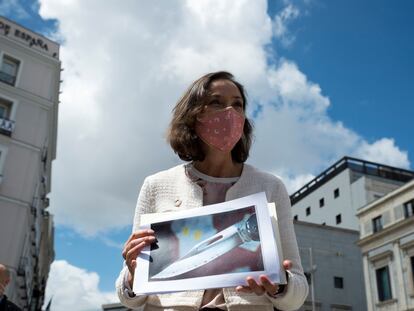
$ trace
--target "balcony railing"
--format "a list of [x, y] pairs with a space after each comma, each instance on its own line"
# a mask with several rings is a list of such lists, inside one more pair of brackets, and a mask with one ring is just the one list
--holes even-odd
[[0, 72], [0, 81], [10, 85], [13, 86], [14, 86], [16, 81], [16, 77], [15, 75], [11, 75], [5, 72], [1, 71]]
[[12, 136], [11, 135], [14, 130], [15, 125], [15, 121], [7, 119], [8, 118], [0, 118], [0, 133], [8, 136]]

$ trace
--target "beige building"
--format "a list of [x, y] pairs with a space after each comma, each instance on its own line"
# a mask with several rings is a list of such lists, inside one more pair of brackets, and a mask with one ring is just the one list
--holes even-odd
[[0, 262], [10, 268], [12, 280], [6, 291], [6, 296], [25, 310], [39, 310], [44, 300], [44, 293], [50, 265], [54, 258], [53, 237], [53, 220], [47, 209], [49, 202], [47, 195], [50, 191], [51, 173], [51, 164], [56, 156], [56, 140], [61, 64], [59, 60], [59, 48], [58, 44], [5, 18], [0, 17]]
[[414, 181], [412, 181], [375, 201], [361, 208], [357, 213], [361, 229], [358, 244], [361, 248], [363, 256], [363, 266], [368, 310], [393, 310], [397, 311], [414, 310], [414, 192]]

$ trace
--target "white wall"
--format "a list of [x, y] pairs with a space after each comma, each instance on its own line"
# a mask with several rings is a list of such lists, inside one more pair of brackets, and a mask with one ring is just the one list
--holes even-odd
[[[328, 225], [351, 229], [358, 230], [357, 221], [353, 213], [351, 197], [350, 182], [349, 169], [346, 169], [326, 183], [295, 204], [292, 208], [292, 215], [298, 215], [299, 220], [321, 224], [325, 222]], [[341, 214], [342, 219], [342, 223], [338, 225], [336, 223], [336, 215]], [[339, 188], [340, 194], [338, 198], [334, 198], [334, 190]], [[324, 197], [325, 204], [323, 207], [319, 208], [319, 200]], [[311, 214], [306, 217], [306, 209], [309, 205], [311, 208]]]

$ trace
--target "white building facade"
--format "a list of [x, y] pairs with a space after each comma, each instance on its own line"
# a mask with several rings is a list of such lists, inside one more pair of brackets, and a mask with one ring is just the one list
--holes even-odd
[[292, 212], [295, 220], [310, 222], [323, 225], [333, 226], [346, 229], [359, 230], [359, 224], [356, 215], [359, 208], [373, 201], [398, 188], [410, 180], [414, 178], [414, 172], [398, 168], [348, 157], [344, 157], [290, 196], [292, 204]]
[[358, 242], [362, 252], [366, 293], [368, 310], [393, 310], [397, 311], [414, 310], [414, 184], [414, 180], [380, 199], [365, 206], [359, 210], [357, 215], [361, 224], [360, 238]]
[[7, 287], [6, 294], [10, 299], [25, 310], [40, 310], [43, 303], [44, 293], [50, 265], [54, 258], [53, 237], [53, 218], [47, 211], [50, 202], [46, 195], [50, 192], [52, 162], [56, 156], [57, 122], [61, 65], [59, 58], [59, 45], [50, 40], [0, 16], [0, 262], [11, 270], [12, 283]]

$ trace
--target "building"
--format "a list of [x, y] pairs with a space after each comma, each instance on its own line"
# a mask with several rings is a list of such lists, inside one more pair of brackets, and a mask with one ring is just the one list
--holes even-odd
[[0, 262], [10, 269], [13, 280], [6, 290], [7, 297], [25, 310], [40, 310], [44, 299], [44, 293], [50, 265], [54, 258], [53, 235], [53, 218], [48, 212], [49, 200], [47, 196], [51, 189], [51, 165], [56, 156], [57, 123], [61, 66], [59, 59], [59, 45], [52, 41], [21, 26], [3, 17], [0, 17]]
[[356, 216], [357, 210], [368, 203], [379, 198], [392, 191], [414, 178], [414, 172], [377, 163], [370, 162], [350, 157], [344, 157], [323, 172], [290, 196], [292, 205], [292, 212], [295, 220], [300, 220], [325, 225], [333, 226], [355, 230], [359, 230], [358, 220]]
[[366, 300], [365, 296], [362, 261], [361, 260], [361, 252], [356, 243], [359, 237], [359, 231], [298, 221], [294, 221], [294, 225], [300, 253], [303, 268], [309, 284], [309, 294], [303, 306], [300, 310], [305, 311], [342, 311], [346, 310], [361, 311], [366, 311]]
[[361, 227], [360, 237], [358, 244], [362, 249], [365, 284], [367, 296], [367, 310], [393, 310], [397, 311], [414, 310], [414, 184], [414, 180], [379, 199], [361, 208], [357, 214]]

